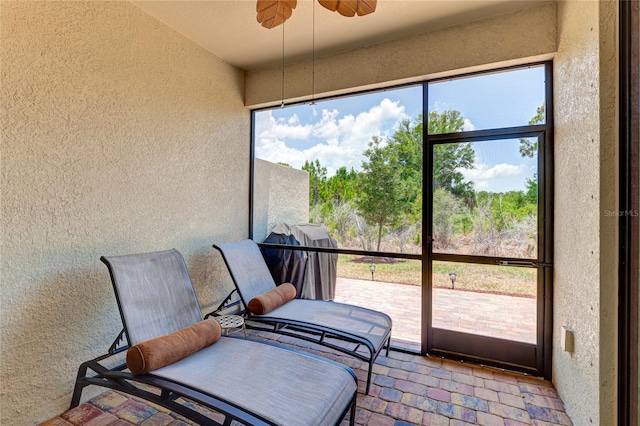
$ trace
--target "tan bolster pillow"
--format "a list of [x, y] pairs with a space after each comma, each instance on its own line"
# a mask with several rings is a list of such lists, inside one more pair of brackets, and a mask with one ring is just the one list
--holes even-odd
[[207, 319], [167, 335], [142, 342], [129, 348], [126, 355], [126, 362], [129, 369], [133, 374], [144, 374], [173, 363], [182, 359], [216, 342], [221, 337], [221, 328], [218, 322], [213, 319]]
[[263, 315], [283, 305], [287, 302], [295, 298], [296, 294], [296, 288], [290, 283], [284, 283], [260, 295], [255, 297], [249, 301], [248, 308], [251, 313], [257, 315]]

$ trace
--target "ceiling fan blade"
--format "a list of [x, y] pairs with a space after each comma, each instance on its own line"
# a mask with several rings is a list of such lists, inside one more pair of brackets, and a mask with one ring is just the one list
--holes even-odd
[[257, 20], [263, 27], [270, 29], [275, 27], [285, 22], [292, 14], [292, 10], [296, 8], [297, 4], [297, 0], [258, 0], [256, 4]]
[[377, 4], [377, 0], [318, 0], [321, 5], [329, 10], [336, 11], [343, 16], [352, 17], [357, 14], [359, 16], [363, 16], [374, 12]]
[[377, 0], [360, 0], [358, 1], [358, 5], [357, 12], [358, 16], [362, 16], [375, 12], [377, 4]]

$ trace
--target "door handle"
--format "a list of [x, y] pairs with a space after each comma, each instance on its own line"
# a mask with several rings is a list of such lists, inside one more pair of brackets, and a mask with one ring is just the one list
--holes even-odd
[[552, 265], [551, 263], [547, 263], [531, 261], [511, 260], [496, 260], [496, 264], [500, 266], [511, 266], [534, 267], [551, 267]]

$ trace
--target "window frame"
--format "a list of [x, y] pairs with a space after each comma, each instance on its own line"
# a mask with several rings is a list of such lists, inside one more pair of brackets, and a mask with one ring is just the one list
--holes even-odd
[[[422, 85], [423, 91], [422, 107], [423, 127], [423, 165], [431, 164], [431, 145], [448, 142], [454, 139], [458, 142], [503, 139], [514, 137], [540, 137], [543, 143], [539, 150], [539, 164], [545, 164], [544, 168], [538, 168], [539, 188], [545, 189], [539, 196], [538, 226], [539, 234], [537, 259], [526, 259], [542, 267], [539, 272], [538, 311], [538, 344], [535, 371], [546, 378], [551, 378], [552, 332], [552, 301], [553, 288], [552, 284], [553, 242], [553, 102], [553, 61], [536, 62], [455, 75], [398, 85], [390, 85], [384, 88], [356, 91], [343, 95], [315, 99], [321, 101]], [[442, 134], [428, 135], [428, 89], [430, 83], [441, 81], [539, 66], [545, 67], [545, 124], [539, 124]], [[488, 256], [464, 255], [454, 255], [442, 253], [430, 253], [429, 246], [432, 233], [431, 224], [432, 204], [433, 184], [432, 179], [426, 179], [427, 171], [423, 166], [423, 186], [422, 249], [420, 254], [361, 250], [355, 249], [295, 246], [295, 250], [351, 255], [394, 258], [398, 259], [417, 260], [422, 261], [422, 318], [417, 319], [423, 326], [421, 337], [422, 352], [457, 359], [469, 359], [462, 356], [436, 352], [426, 343], [432, 340], [432, 336], [427, 335], [426, 321], [430, 318], [431, 310], [430, 277], [432, 261], [437, 260], [451, 261], [455, 256], [457, 261], [471, 261], [475, 263], [495, 264], [495, 258]], [[249, 238], [254, 239], [254, 177], [255, 141], [255, 116], [257, 112], [274, 109], [272, 106], [251, 110], [250, 173], [249, 212]], [[257, 243], [262, 247], [286, 249], [292, 250], [292, 246], [268, 243]], [[309, 102], [295, 102], [284, 106], [302, 105]], [[502, 362], [484, 364], [506, 367]], [[392, 346], [392, 348], [407, 352], [411, 351]], [[524, 369], [528, 373], [533, 373], [532, 369]], [[515, 258], [511, 260], [523, 261]]]

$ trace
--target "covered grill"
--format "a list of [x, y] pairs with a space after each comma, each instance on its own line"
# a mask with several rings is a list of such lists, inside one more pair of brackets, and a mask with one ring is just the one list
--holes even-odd
[[[333, 300], [335, 296], [335, 289], [337, 273], [338, 254], [311, 252], [296, 250], [286, 250], [263, 248], [262, 253], [276, 283], [290, 282], [297, 288], [297, 297], [307, 299]], [[337, 248], [337, 243], [328, 233], [324, 227], [313, 224], [302, 224], [290, 225], [283, 222], [274, 227], [264, 242], [291, 245], [330, 248]]]

